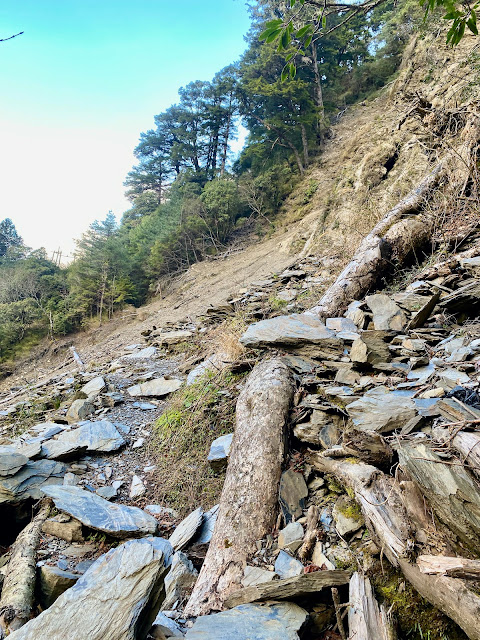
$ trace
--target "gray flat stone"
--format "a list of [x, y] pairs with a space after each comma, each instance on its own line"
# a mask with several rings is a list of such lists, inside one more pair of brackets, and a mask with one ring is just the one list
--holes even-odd
[[275, 573], [282, 579], [290, 578], [295, 576], [300, 575], [304, 572], [304, 568], [303, 564], [294, 558], [285, 551], [281, 550], [276, 559], [275, 564]]
[[313, 315], [303, 314], [293, 314], [286, 316], [280, 316], [252, 324], [240, 339], [241, 344], [248, 347], [266, 347], [280, 345], [298, 347], [316, 345], [321, 346], [325, 351], [326, 357], [329, 352], [336, 353], [343, 348], [343, 341], [336, 336], [335, 332], [329, 329], [317, 318]]
[[415, 403], [409, 397], [395, 394], [391, 392], [385, 387], [377, 387], [365, 393], [363, 397], [346, 406], [346, 408], [356, 428], [362, 431], [374, 431], [380, 433], [387, 433], [403, 426], [412, 418], [416, 415]]
[[183, 631], [175, 621], [169, 618], [163, 613], [159, 611], [150, 631], [150, 635], [156, 640], [162, 640], [165, 638], [180, 638], [184, 637]]
[[346, 496], [340, 496], [337, 500], [333, 508], [332, 515], [334, 519], [337, 532], [342, 536], [355, 532], [364, 525], [364, 519], [358, 511], [358, 507], [356, 502]]
[[266, 583], [272, 581], [277, 574], [273, 571], [269, 571], [258, 567], [246, 566], [244, 570], [244, 574], [241, 583], [244, 588], [257, 585]]
[[96, 494], [103, 498], [107, 500], [111, 500], [117, 496], [117, 490], [112, 486], [105, 486], [97, 489], [96, 490]]
[[129, 394], [133, 397], [141, 396], [150, 397], [162, 397], [179, 389], [183, 384], [181, 380], [177, 379], [168, 379], [161, 377], [139, 384], [132, 386], [127, 389]]
[[39, 569], [39, 600], [43, 609], [46, 609], [52, 605], [58, 597], [75, 584], [81, 576], [53, 566], [45, 565]]
[[214, 507], [207, 512], [203, 513], [202, 522], [196, 534], [192, 541], [195, 545], [208, 544], [212, 537], [218, 514], [219, 505], [215, 505]]
[[86, 384], [82, 387], [81, 392], [85, 394], [88, 398], [94, 398], [100, 394], [106, 387], [105, 379], [101, 376], [97, 376], [91, 380]]
[[224, 469], [228, 463], [228, 459], [233, 438], [233, 433], [231, 434], [223, 435], [213, 441], [211, 445], [207, 460], [212, 468], [217, 471]]
[[281, 476], [279, 492], [279, 500], [285, 519], [287, 523], [302, 516], [305, 503], [305, 499], [308, 495], [308, 490], [303, 475], [292, 470], [286, 470]]
[[302, 525], [297, 522], [290, 522], [284, 529], [279, 532], [278, 541], [278, 547], [289, 551], [295, 553], [302, 543], [303, 542], [304, 532]]
[[79, 399], [74, 401], [68, 410], [66, 416], [68, 423], [71, 424], [78, 422], [85, 419], [92, 414], [95, 410], [95, 406], [87, 399]]
[[295, 437], [302, 441], [322, 446], [326, 448], [330, 448], [339, 442], [345, 421], [345, 417], [331, 411], [313, 410], [308, 422], [297, 423], [294, 428], [294, 433]]
[[0, 503], [7, 502], [13, 502], [31, 499], [38, 500], [44, 496], [42, 489], [48, 485], [59, 485], [63, 483], [63, 479], [66, 469], [65, 465], [56, 461], [46, 460], [38, 460], [40, 461], [29, 462], [18, 471], [15, 475], [6, 477], [0, 477]]
[[154, 534], [157, 528], [157, 523], [154, 518], [138, 508], [119, 504], [112, 504], [99, 496], [88, 491], [83, 490], [78, 487], [53, 486], [44, 488], [44, 493], [53, 499], [55, 505], [58, 509], [67, 513], [89, 527], [106, 533], [116, 538], [135, 537]]
[[28, 463], [28, 457], [20, 453], [12, 446], [0, 446], [0, 476], [12, 476]]
[[124, 439], [112, 423], [106, 420], [94, 422], [89, 421], [76, 428], [69, 431], [64, 431], [54, 439], [50, 440], [42, 445], [42, 455], [50, 459], [65, 459], [84, 452], [92, 452], [103, 453], [117, 450], [125, 444]]
[[150, 359], [156, 356], [157, 350], [155, 347], [151, 346], [122, 357], [123, 360], [148, 359]]
[[366, 297], [366, 302], [373, 314], [373, 321], [375, 330], [391, 330], [400, 331], [406, 326], [407, 320], [406, 316], [402, 309], [390, 298], [384, 294], [375, 294]]
[[161, 537], [129, 541], [101, 556], [71, 588], [57, 598], [51, 607], [10, 635], [11, 640], [63, 640], [66, 636], [80, 640], [133, 640], [146, 637], [157, 612], [159, 599], [163, 597], [163, 580], [171, 561], [171, 547]]
[[304, 624], [307, 618], [307, 612], [294, 603], [287, 602], [272, 604], [253, 604], [241, 605], [230, 610], [208, 616], [199, 617], [185, 636], [186, 640], [299, 640], [298, 632]]
[[169, 541], [175, 551], [181, 550], [190, 542], [202, 523], [203, 517], [203, 509], [199, 507], [185, 518], [177, 527], [170, 537]]
[[178, 600], [183, 604], [186, 595], [190, 592], [198, 577], [198, 573], [191, 562], [185, 554], [181, 552], [176, 552], [173, 557], [170, 570], [165, 579], [165, 586], [166, 596], [161, 606], [161, 610], [170, 610]]

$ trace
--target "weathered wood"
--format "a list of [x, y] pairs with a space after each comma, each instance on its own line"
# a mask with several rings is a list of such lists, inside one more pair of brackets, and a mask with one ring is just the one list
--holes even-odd
[[36, 570], [36, 551], [40, 536], [42, 526], [50, 511], [51, 503], [50, 499], [45, 499], [33, 520], [21, 531], [12, 547], [10, 560], [6, 569], [0, 602], [0, 637], [4, 637], [27, 623], [31, 615], [33, 604]]
[[362, 431], [354, 428], [350, 428], [344, 433], [343, 442], [343, 446], [348, 455], [352, 455], [369, 464], [382, 467], [391, 464], [393, 452], [390, 446], [382, 435], [376, 432]]
[[306, 529], [303, 543], [298, 552], [298, 555], [301, 560], [306, 560], [312, 550], [317, 538], [318, 530], [318, 525], [319, 511], [318, 506], [312, 505], [308, 508], [307, 517]]
[[475, 560], [459, 557], [452, 557], [429, 555], [422, 555], [417, 558], [417, 564], [421, 572], [431, 575], [443, 575], [456, 578], [480, 580], [480, 560]]
[[480, 479], [480, 433], [475, 431], [458, 431], [455, 436], [451, 439], [451, 435], [447, 429], [437, 428], [434, 431], [435, 438], [439, 436], [444, 441], [450, 441], [450, 444], [461, 456], [462, 461], [467, 463], [474, 475]]
[[201, 572], [185, 611], [186, 615], [193, 616], [204, 615], [213, 610], [222, 610], [224, 602], [231, 592], [239, 588], [248, 556], [256, 550], [256, 541], [263, 538], [275, 525], [278, 502], [278, 491], [285, 446], [285, 426], [294, 390], [293, 379], [286, 365], [279, 358], [259, 363], [251, 373], [238, 399], [236, 411], [236, 427], [214, 532]]
[[420, 441], [405, 441], [398, 443], [395, 447], [399, 455], [400, 465], [406, 469], [442, 522], [466, 544], [472, 550], [480, 551], [479, 541], [480, 531], [480, 488], [467, 469], [460, 463], [448, 460], [448, 465], [438, 454], [433, 451], [426, 440]]
[[456, 578], [423, 574], [417, 566], [411, 562], [409, 556], [413, 546], [411, 534], [413, 528], [409, 522], [408, 515], [400, 495], [397, 483], [374, 467], [360, 463], [347, 462], [322, 456], [316, 452], [309, 452], [308, 461], [319, 471], [332, 473], [344, 484], [352, 489], [361, 508], [371, 536], [392, 563], [400, 568], [407, 579], [421, 596], [454, 620], [472, 640], [480, 640], [480, 598], [474, 591], [470, 590], [465, 582]]
[[413, 219], [401, 220], [404, 215], [417, 214], [421, 208], [423, 202], [439, 181], [443, 172], [443, 167], [440, 163], [426, 178], [399, 203], [384, 216], [363, 240], [351, 261], [340, 274], [333, 285], [327, 290], [318, 303], [310, 311], [323, 318], [340, 315], [353, 300], [360, 299], [369, 290], [374, 288], [379, 278], [385, 275], [391, 268], [392, 249], [394, 251], [399, 262], [403, 261], [411, 251], [419, 248], [429, 234], [428, 222]]
[[235, 607], [241, 604], [247, 604], [253, 602], [272, 599], [289, 599], [306, 595], [306, 594], [319, 592], [325, 588], [329, 588], [333, 586], [340, 586], [348, 583], [351, 575], [349, 571], [338, 570], [313, 572], [281, 580], [276, 580], [266, 583], [253, 586], [238, 590], [231, 594], [225, 601], [225, 606], [229, 608]]
[[350, 580], [349, 591], [349, 608], [348, 612], [349, 640], [393, 640], [396, 636], [394, 628], [384, 608], [379, 606], [372, 589], [369, 579], [355, 571]]

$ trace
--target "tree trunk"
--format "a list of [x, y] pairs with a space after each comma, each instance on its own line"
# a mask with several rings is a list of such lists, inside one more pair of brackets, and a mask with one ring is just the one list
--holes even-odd
[[42, 526], [49, 514], [51, 503], [50, 499], [45, 499], [42, 503], [40, 510], [31, 522], [21, 531], [11, 549], [11, 557], [7, 567], [0, 600], [0, 637], [7, 635], [26, 624], [30, 618], [33, 604], [36, 570], [36, 551]]
[[323, 136], [322, 128], [325, 117], [325, 111], [323, 99], [323, 94], [320, 71], [319, 72], [317, 53], [317, 45], [315, 41], [311, 43], [312, 53], [312, 59], [315, 83], [314, 86], [314, 100], [318, 110], [317, 127], [317, 137], [319, 144], [322, 140]]
[[477, 484], [468, 471], [461, 463], [455, 464], [446, 464], [444, 459], [439, 456], [434, 452], [426, 441], [411, 441], [398, 443], [395, 448], [398, 452], [400, 464], [409, 474], [443, 523], [465, 543], [470, 550], [479, 553], [480, 519], [480, 490]]
[[[424, 242], [427, 235], [427, 224], [414, 219], [401, 221], [402, 216], [418, 213], [424, 199], [438, 182], [442, 174], [442, 165], [438, 165], [415, 189], [390, 211], [383, 218], [363, 240], [351, 261], [340, 274], [332, 286], [327, 290], [318, 303], [310, 312], [324, 318], [337, 316], [344, 312], [349, 303], [364, 296], [369, 290], [374, 288], [380, 277], [391, 270], [391, 254], [393, 249], [397, 252], [398, 262], [403, 261], [410, 252]], [[410, 234], [410, 239], [405, 243], [404, 231]]]
[[456, 578], [480, 580], [480, 560], [473, 560], [460, 557], [450, 557], [430, 555], [422, 555], [417, 558], [417, 564], [421, 572], [432, 575], [444, 575]]
[[348, 614], [349, 636], [349, 640], [393, 640], [397, 637], [394, 628], [385, 609], [379, 606], [372, 589], [369, 579], [357, 572], [352, 575], [350, 580], [349, 591], [349, 609]]
[[345, 485], [352, 489], [359, 504], [372, 537], [393, 565], [399, 567], [407, 579], [421, 596], [454, 620], [472, 640], [480, 640], [480, 597], [460, 579], [423, 574], [418, 567], [410, 561], [409, 556], [414, 547], [411, 535], [413, 529], [403, 502], [399, 487], [393, 478], [385, 475], [373, 466], [325, 457], [318, 453], [311, 452], [307, 460], [319, 471], [333, 474]]
[[214, 532], [201, 572], [185, 611], [186, 616], [204, 615], [216, 610], [221, 610], [228, 595], [239, 588], [248, 556], [256, 550], [255, 542], [265, 536], [275, 525], [279, 484], [285, 448], [285, 425], [294, 389], [292, 377], [287, 367], [277, 358], [258, 364], [251, 373], [237, 401], [235, 434]]
[[303, 164], [306, 169], [309, 165], [309, 160], [308, 139], [307, 134], [305, 126], [301, 123], [301, 133], [302, 139], [303, 155], [304, 159]]

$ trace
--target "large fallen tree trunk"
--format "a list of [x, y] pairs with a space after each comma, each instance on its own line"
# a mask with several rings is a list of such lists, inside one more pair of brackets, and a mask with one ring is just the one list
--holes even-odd
[[318, 304], [309, 311], [323, 318], [337, 316], [344, 312], [349, 303], [360, 298], [370, 290], [375, 288], [380, 278], [391, 270], [393, 255], [399, 263], [404, 261], [411, 252], [419, 249], [430, 235], [430, 228], [426, 220], [416, 219], [401, 220], [407, 214], [417, 214], [420, 210], [423, 202], [441, 178], [443, 165], [438, 165], [421, 183], [379, 221], [361, 243], [353, 258], [318, 302]]
[[251, 373], [237, 403], [235, 433], [216, 523], [212, 539], [198, 579], [185, 611], [185, 615], [197, 616], [222, 609], [225, 600], [231, 592], [239, 588], [247, 559], [256, 549], [256, 541], [263, 538], [275, 525], [278, 500], [278, 490], [285, 447], [285, 425], [294, 389], [293, 380], [287, 367], [277, 358], [258, 364]]
[[369, 579], [357, 572], [351, 576], [349, 587], [349, 607], [348, 614], [349, 640], [395, 640], [396, 634], [393, 624], [384, 607], [379, 605], [374, 595]]
[[399, 567], [407, 579], [422, 597], [455, 621], [472, 640], [480, 640], [480, 596], [468, 588], [467, 584], [461, 579], [423, 574], [418, 567], [410, 559], [413, 543], [411, 536], [413, 530], [403, 503], [399, 484], [392, 478], [387, 476], [374, 467], [369, 465], [325, 457], [318, 453], [311, 452], [307, 459], [319, 471], [333, 474], [345, 485], [352, 489], [359, 504], [372, 537], [394, 566]]
[[40, 509], [32, 521], [21, 531], [11, 549], [11, 556], [7, 568], [0, 601], [0, 637], [4, 637], [27, 623], [31, 615], [34, 595], [36, 568], [36, 552], [42, 526], [49, 514], [51, 501], [47, 498], [42, 504]]
[[400, 465], [408, 472], [438, 516], [441, 521], [466, 544], [468, 549], [478, 554], [480, 550], [479, 544], [480, 528], [480, 490], [477, 483], [466, 468], [459, 462], [447, 461], [432, 450], [427, 441], [414, 441], [401, 441], [395, 446], [399, 455]]
[[459, 557], [451, 557], [431, 555], [422, 555], [417, 558], [417, 563], [422, 573], [434, 575], [444, 575], [457, 578], [479, 580], [480, 578], [480, 560], [475, 560]]

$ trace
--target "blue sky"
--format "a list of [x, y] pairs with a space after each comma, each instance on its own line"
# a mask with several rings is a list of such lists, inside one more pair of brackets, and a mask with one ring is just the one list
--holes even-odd
[[0, 0], [0, 38], [22, 31], [26, 33], [0, 45], [0, 82], [2, 97], [0, 102], [0, 219], [11, 217], [28, 246], [45, 246], [49, 252], [59, 247], [70, 254], [74, 245], [72, 239], [79, 236], [94, 219], [103, 219], [110, 208], [118, 217], [129, 206], [123, 195], [123, 182], [134, 161], [132, 153], [141, 132], [153, 126], [153, 117], [176, 101], [178, 88], [195, 79], [211, 79], [215, 72], [237, 59], [245, 49], [243, 36], [250, 26], [244, 0]]

